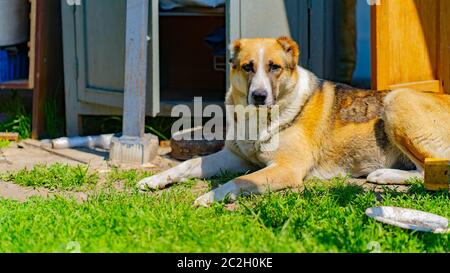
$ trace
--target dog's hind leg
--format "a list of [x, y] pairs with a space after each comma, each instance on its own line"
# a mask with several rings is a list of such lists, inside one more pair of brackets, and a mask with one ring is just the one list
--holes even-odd
[[372, 173], [368, 177], [368, 181], [381, 184], [402, 184], [407, 180], [414, 177], [423, 178], [423, 166], [426, 158], [450, 158], [450, 96], [426, 93], [409, 90], [399, 90], [393, 92], [387, 96], [384, 103], [385, 107], [384, 119], [385, 125], [385, 130], [391, 142], [416, 165], [417, 170], [413, 171], [406, 171], [387, 169], [378, 170]]
[[382, 185], [395, 184], [406, 184], [409, 179], [416, 178], [423, 178], [423, 173], [421, 170], [407, 171], [400, 170], [394, 169], [380, 169], [368, 174], [367, 181], [378, 184]]
[[207, 178], [216, 175], [221, 171], [225, 171], [242, 172], [252, 170], [253, 166], [248, 163], [228, 149], [226, 147], [225, 149], [217, 153], [208, 156], [192, 159], [184, 162], [175, 167], [156, 175], [144, 179], [139, 182], [138, 186], [141, 190], [156, 189], [161, 189], [173, 183], [185, 181], [190, 178]]

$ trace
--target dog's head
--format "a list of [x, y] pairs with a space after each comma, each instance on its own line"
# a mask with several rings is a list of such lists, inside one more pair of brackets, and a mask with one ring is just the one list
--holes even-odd
[[233, 96], [238, 96], [238, 103], [235, 99], [235, 103], [260, 106], [266, 106], [270, 107], [277, 104], [278, 100], [282, 99], [288, 92], [293, 91], [298, 75], [297, 70], [298, 60], [300, 53], [297, 43], [291, 39], [286, 37], [281, 37], [277, 39], [246, 39], [238, 40], [231, 44], [230, 50], [232, 56], [230, 60], [231, 66], [231, 84], [235, 93]]

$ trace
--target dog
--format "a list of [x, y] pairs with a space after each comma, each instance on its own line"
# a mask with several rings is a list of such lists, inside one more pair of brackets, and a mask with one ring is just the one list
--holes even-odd
[[[450, 95], [404, 89], [391, 91], [363, 90], [317, 78], [314, 74], [299, 66], [299, 47], [295, 41], [286, 37], [275, 39], [242, 39], [231, 43], [230, 78], [231, 86], [226, 96], [226, 105], [251, 105], [270, 108], [278, 107], [279, 115], [263, 133], [254, 141], [227, 140], [223, 149], [219, 153], [187, 161], [169, 170], [142, 180], [137, 184], [141, 190], [160, 189], [177, 182], [182, 182], [190, 178], [208, 178], [216, 175], [221, 171], [247, 174], [236, 178], [201, 196], [193, 203], [197, 206], [207, 206], [214, 202], [228, 198], [232, 201], [242, 194], [261, 194], [271, 191], [301, 187], [304, 181], [313, 177], [325, 179], [348, 174], [355, 178], [366, 177], [369, 182], [380, 184], [401, 184], [413, 177], [422, 178], [425, 158], [450, 158]], [[274, 146], [273, 139], [277, 139], [276, 149], [267, 149]]]

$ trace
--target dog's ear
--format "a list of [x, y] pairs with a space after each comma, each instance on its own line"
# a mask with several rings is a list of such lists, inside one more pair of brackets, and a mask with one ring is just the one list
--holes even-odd
[[289, 62], [290, 66], [291, 69], [295, 69], [297, 67], [300, 54], [300, 50], [298, 45], [295, 41], [290, 38], [284, 36], [279, 38], [278, 37], [277, 41], [282, 47], [285, 51], [289, 58]]
[[234, 69], [238, 66], [237, 61], [237, 56], [241, 48], [241, 41], [239, 40], [235, 40], [237, 41], [232, 42], [229, 49], [230, 51], [230, 56], [231, 56], [229, 61], [232, 66], [233, 70]]

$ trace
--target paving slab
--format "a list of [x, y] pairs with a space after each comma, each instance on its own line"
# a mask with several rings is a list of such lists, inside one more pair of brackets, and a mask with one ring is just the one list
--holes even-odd
[[9, 147], [0, 149], [0, 172], [17, 171], [25, 168], [29, 169], [33, 168], [36, 164], [51, 164], [60, 163], [72, 165], [76, 165], [80, 164], [80, 162], [59, 156], [38, 148], [26, 145], [22, 143], [12, 143]]

